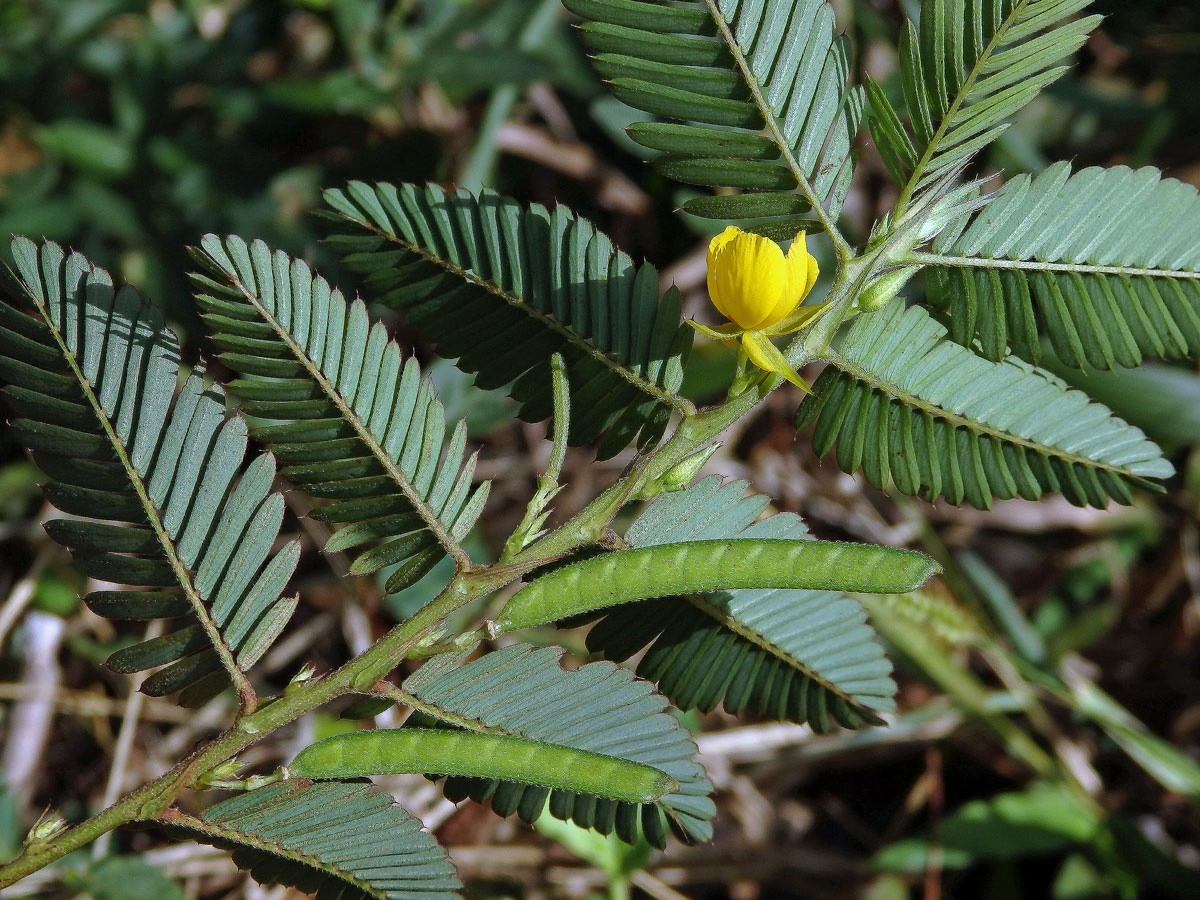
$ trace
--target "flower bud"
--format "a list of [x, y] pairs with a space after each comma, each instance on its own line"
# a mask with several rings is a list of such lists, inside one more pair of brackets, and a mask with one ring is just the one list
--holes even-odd
[[891, 301], [918, 270], [920, 266], [907, 266], [892, 271], [880, 276], [869, 284], [857, 300], [857, 305], [862, 311], [869, 312], [879, 309]]
[[311, 664], [305, 664], [290, 680], [284, 691], [285, 696], [292, 693], [297, 689], [301, 687], [312, 679], [316, 672], [315, 666]]
[[26, 846], [32, 845], [45, 844], [52, 841], [68, 828], [68, 823], [62, 816], [56, 813], [51, 813], [47, 810], [26, 836], [25, 841]]
[[706, 463], [721, 445], [717, 443], [701, 449], [682, 460], [661, 476], [643, 487], [637, 494], [638, 499], [650, 499], [664, 492], [669, 493], [680, 491], [687, 487]]

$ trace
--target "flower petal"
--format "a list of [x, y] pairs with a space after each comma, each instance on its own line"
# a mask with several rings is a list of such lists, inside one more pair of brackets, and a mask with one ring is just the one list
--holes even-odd
[[742, 337], [742, 345], [750, 361], [759, 368], [780, 376], [808, 393], [812, 393], [810, 388], [787, 361], [783, 355], [766, 336], [760, 333], [747, 331]]
[[776, 304], [764, 318], [755, 326], [755, 330], [767, 330], [782, 320], [790, 318], [811, 289], [816, 277], [816, 260], [808, 253], [805, 240], [805, 232], [801, 231], [797, 236], [785, 258], [785, 268], [787, 283]]
[[782, 251], [775, 242], [761, 236], [740, 231], [714, 253], [710, 277], [715, 277], [717, 292], [724, 307], [723, 311], [730, 320], [747, 329], [757, 328], [772, 314], [787, 286], [786, 265]]
[[806, 327], [818, 318], [827, 307], [827, 302], [807, 305], [801, 305], [777, 324], [767, 329], [763, 329], [768, 335], [782, 335], [796, 332]]
[[742, 231], [735, 226], [729, 226], [723, 231], [711, 239], [707, 253], [707, 282], [710, 298], [713, 304], [725, 318], [730, 319], [729, 307], [722, 295], [716, 274], [717, 270], [716, 260], [721, 251]]
[[741, 229], [736, 226], [731, 226], [726, 227], [722, 232], [711, 239], [708, 250], [708, 257], [709, 265], [711, 265], [714, 255], [723, 248], [738, 235], [742, 233]]
[[810, 293], [819, 273], [819, 267], [816, 259], [807, 249], [805, 231], [801, 231], [797, 235], [787, 255], [790, 281], [793, 289], [797, 291], [797, 304], [802, 301]]
[[802, 299], [801, 287], [797, 283], [792, 271], [793, 267], [791, 256], [784, 257], [784, 265], [785, 285], [775, 305], [756, 327], [756, 331], [769, 328], [793, 312]]

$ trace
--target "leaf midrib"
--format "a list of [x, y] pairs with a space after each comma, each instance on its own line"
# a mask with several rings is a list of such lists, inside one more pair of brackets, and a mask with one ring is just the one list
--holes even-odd
[[684, 415], [695, 415], [696, 409], [690, 401], [640, 376], [618, 360], [566, 326], [550, 315], [539, 310], [515, 295], [511, 294], [495, 283], [456, 263], [398, 235], [382, 230], [372, 222], [351, 216], [339, 210], [338, 215], [422, 258], [426, 261], [501, 299], [509, 306], [521, 311], [561, 337], [578, 350], [599, 362], [609, 371], [665, 405]]
[[974, 256], [963, 256], [913, 251], [908, 257], [914, 264], [968, 268], [1053, 272], [1087, 275], [1106, 275], [1200, 281], [1200, 271], [1165, 269], [1143, 267], [1054, 261], [1020, 260]]
[[1022, 446], [1040, 455], [1055, 457], [1069, 463], [1100, 470], [1131, 478], [1143, 478], [1126, 468], [1075, 454], [1016, 435], [975, 419], [953, 412], [904, 390], [892, 382], [886, 382], [865, 368], [848, 360], [836, 351], [831, 350], [825, 354], [825, 360], [847, 374], [903, 404], [948, 422], [956, 427], [962, 427], [1013, 445]]
[[[91, 383], [84, 374], [74, 354], [67, 345], [60, 329], [39, 297], [30, 290], [24, 291], [36, 305], [59, 350], [89, 403], [125, 472], [146, 514], [148, 522], [163, 550], [165, 557], [224, 668], [234, 684], [244, 708], [253, 708], [256, 695], [246, 676], [238, 666], [229, 647], [214, 620], [209, 616], [207, 607], [192, 581], [189, 571], [176, 552], [174, 542], [162, 522], [160, 512], [150, 497], [142, 476], [133, 465], [123, 442], [115, 430], [107, 412], [100, 403]], [[173, 396], [169, 406], [170, 415], [174, 413], [175, 401]]]
[[[255, 292], [251, 291], [236, 273], [227, 270], [209, 254], [209, 259], [213, 261], [243, 296], [275, 331], [279, 338], [304, 368], [355, 431], [357, 438], [364, 443], [413, 507], [424, 523], [460, 569], [467, 570], [472, 566], [469, 556], [435, 512], [410, 482], [398, 464], [384, 449], [370, 430], [354, 411], [341, 393], [329, 380], [289, 332], [260, 302]], [[439, 458], [444, 448], [439, 448]]]

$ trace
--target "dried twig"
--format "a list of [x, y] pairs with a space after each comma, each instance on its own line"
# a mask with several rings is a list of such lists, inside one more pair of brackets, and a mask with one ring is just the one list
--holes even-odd
[[0, 649], [3, 648], [7, 635], [23, 613], [34, 596], [38, 580], [53, 550], [50, 544], [45, 544], [38, 553], [26, 575], [14, 584], [6, 600], [0, 610]]
[[66, 622], [57, 616], [35, 610], [27, 614], [25, 656], [21, 682], [39, 691], [14, 705], [9, 722], [8, 735], [3, 761], [6, 782], [15, 797], [18, 809], [24, 811], [35, 791], [54, 714], [53, 698], [61, 681], [58, 653], [66, 630]]

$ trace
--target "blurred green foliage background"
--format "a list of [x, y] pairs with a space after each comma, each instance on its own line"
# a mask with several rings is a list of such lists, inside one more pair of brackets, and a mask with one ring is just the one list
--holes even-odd
[[[180, 273], [185, 269], [183, 247], [208, 231], [252, 235], [330, 267], [311, 215], [322, 187], [354, 178], [485, 182], [524, 199], [567, 202], [629, 240], [626, 247], [663, 264], [688, 247], [690, 228], [673, 213], [679, 196], [637, 163], [619, 130], [634, 113], [610, 98], [589, 67], [557, 3], [531, 0], [0, 0], [0, 232], [24, 233], [69, 243], [144, 289], [185, 321], [190, 315]], [[1180, 0], [1103, 0], [1095, 5], [1110, 16], [1079, 71], [1053, 88], [992, 151], [991, 165], [1011, 171], [1036, 170], [1061, 157], [1091, 163], [1157, 164], [1186, 179], [1197, 177], [1200, 139], [1192, 125], [1200, 113], [1200, 9]], [[901, 7], [915, 14], [916, 0], [835, 2], [860, 49], [857, 64], [884, 74]], [[555, 141], [508, 154], [498, 128], [529, 84], [547, 88], [519, 120], [544, 122]], [[609, 180], [633, 180], [624, 198]], [[507, 103], [488, 105], [508, 88]], [[558, 154], [553, 168], [538, 164]]]

